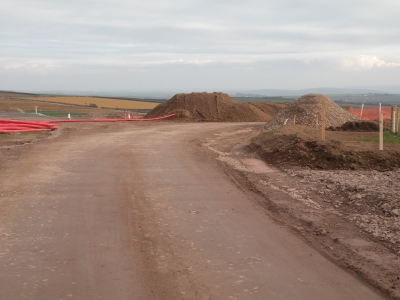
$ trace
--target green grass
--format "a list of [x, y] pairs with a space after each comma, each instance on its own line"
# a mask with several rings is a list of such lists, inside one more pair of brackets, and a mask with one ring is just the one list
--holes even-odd
[[[38, 113], [49, 116], [54, 117], [66, 117], [68, 116], [68, 112], [66, 111], [45, 111], [39, 110]], [[70, 113], [71, 117], [76, 117], [85, 116], [86, 114], [87, 113], [71, 112]], [[28, 113], [35, 113], [35, 110], [29, 110], [25, 112]]]
[[17, 133], [11, 133], [13, 134], [5, 133], [0, 133], [0, 138], [5, 138], [10, 137], [14, 135], [34, 135], [39, 133], [41, 132], [21, 132]]
[[[398, 136], [394, 134], [393, 134], [389, 131], [385, 130], [383, 134], [384, 142], [387, 143], [396, 143], [400, 144], [400, 135]], [[379, 142], [379, 136], [375, 137], [377, 138], [365, 138], [358, 140], [360, 141], [375, 142]]]

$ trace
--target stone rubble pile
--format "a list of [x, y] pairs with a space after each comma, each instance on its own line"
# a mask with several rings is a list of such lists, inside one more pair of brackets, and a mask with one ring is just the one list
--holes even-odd
[[325, 104], [325, 127], [339, 127], [348, 122], [355, 122], [360, 120], [359, 118], [349, 113], [325, 96], [320, 94], [308, 94], [301, 97], [278, 112], [276, 116], [269, 122], [265, 124], [264, 129], [269, 130], [278, 128], [286, 124], [296, 124], [308, 126], [308, 127], [321, 129], [321, 124], [322, 100]]

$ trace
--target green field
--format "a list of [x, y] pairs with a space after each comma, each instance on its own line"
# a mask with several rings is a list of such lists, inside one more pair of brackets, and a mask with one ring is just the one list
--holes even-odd
[[[65, 111], [46, 111], [38, 110], [38, 113], [48, 116], [53, 117], [67, 117], [67, 116], [69, 112]], [[71, 117], [73, 116], [75, 117], [79, 117], [87, 115], [85, 114], [87, 113], [71, 112], [70, 113]], [[29, 110], [25, 112], [28, 113], [35, 113], [35, 110]]]
[[[391, 131], [385, 130], [383, 134], [383, 139], [385, 143], [396, 143], [400, 144], [400, 136], [391, 133]], [[360, 141], [375, 142], [379, 142], [379, 137], [375, 137], [377, 138], [368, 138], [360, 139]]]
[[400, 105], [400, 95], [396, 94], [374, 94], [370, 93], [368, 94], [336, 95], [327, 95], [330, 99], [334, 101], [338, 104], [342, 106], [345, 104], [359, 104], [364, 103], [367, 105], [378, 105], [380, 102], [383, 105]]

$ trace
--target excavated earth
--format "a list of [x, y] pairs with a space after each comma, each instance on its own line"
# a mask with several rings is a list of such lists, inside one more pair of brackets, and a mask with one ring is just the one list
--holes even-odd
[[[252, 141], [251, 148], [258, 152], [268, 163], [283, 165], [290, 167], [299, 168], [327, 170], [366, 170], [391, 171], [400, 167], [400, 147], [398, 143], [384, 143], [384, 151], [378, 151], [378, 142], [372, 141], [378, 137], [378, 131], [347, 131], [338, 130], [332, 131], [326, 131], [326, 140], [321, 140], [321, 130], [313, 129], [303, 125], [287, 125], [278, 129], [268, 131], [261, 134]], [[346, 124], [343, 128], [348, 128]]]
[[265, 122], [270, 121], [279, 110], [287, 105], [286, 103], [241, 103], [233, 99], [226, 94], [222, 93], [207, 93], [177, 94], [165, 103], [159, 105], [144, 117], [149, 118], [159, 117], [174, 113], [176, 119], [180, 120], [193, 121], [226, 122]]
[[[330, 259], [377, 288], [390, 298], [400, 300], [400, 143], [384, 143], [384, 151], [378, 151], [378, 142], [366, 141], [378, 137], [376, 122], [359, 122], [358, 118], [347, 115], [343, 109], [339, 109], [321, 95], [309, 95], [296, 104], [290, 104], [279, 112], [267, 125], [252, 125], [229, 135], [218, 134], [199, 143], [213, 151], [222, 163], [233, 169], [232, 180], [245, 183], [249, 189], [263, 196], [265, 200], [261, 205], [265, 207], [268, 215], [291, 228]], [[147, 117], [155, 117], [173, 112], [178, 114], [177, 120], [200, 121], [238, 121], [243, 119], [254, 121], [252, 109], [241, 109], [220, 93], [203, 95], [200, 107], [197, 106], [199, 94], [178, 94], [165, 104], [157, 107]], [[58, 135], [62, 131], [58, 132], [27, 135], [0, 136], [0, 150], [11, 155], [14, 148]], [[316, 128], [316, 116], [322, 107], [317, 105], [323, 98], [327, 107], [326, 124], [332, 129], [326, 131], [326, 140], [322, 141], [320, 128]], [[260, 172], [253, 163], [261, 160], [267, 163]], [[296, 125], [291, 123], [296, 114]], [[288, 118], [287, 125], [281, 126]], [[240, 110], [240, 114], [232, 114]], [[263, 127], [270, 129], [266, 132]], [[271, 109], [269, 117], [273, 114]]]
[[[287, 125], [276, 130], [258, 133], [253, 130], [238, 132], [242, 139], [242, 143], [233, 145], [239, 141], [239, 137], [218, 135], [206, 143], [207, 147], [218, 149], [218, 159], [238, 171], [239, 177], [244, 178], [252, 189], [266, 198], [263, 204], [275, 220], [291, 227], [308, 241], [341, 266], [357, 274], [368, 282], [385, 292], [389, 298], [400, 299], [400, 160], [400, 144], [384, 143], [384, 151], [378, 151], [378, 142], [364, 142], [359, 139], [377, 136], [377, 132], [326, 131], [327, 141], [320, 140], [321, 131], [300, 125]], [[251, 137], [249, 142], [243, 142]], [[350, 125], [345, 125], [344, 130]]]

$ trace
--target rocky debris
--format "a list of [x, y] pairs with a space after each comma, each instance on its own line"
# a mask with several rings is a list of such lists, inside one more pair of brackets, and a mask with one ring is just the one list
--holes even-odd
[[[347, 170], [333, 171], [303, 170], [285, 170], [292, 175], [299, 177], [299, 183], [302, 189], [315, 192], [324, 195], [325, 202], [347, 219], [354, 223], [362, 229], [400, 254], [400, 169], [393, 171], [382, 172], [374, 171], [345, 171]], [[314, 234], [320, 234], [323, 232], [317, 232]]]
[[318, 229], [314, 231], [314, 235], [321, 236], [326, 236], [328, 233], [329, 232], [324, 229]]
[[281, 107], [279, 106], [285, 106], [274, 103], [268, 104], [241, 103], [233, 99], [226, 94], [222, 93], [207, 93], [177, 94], [165, 103], [159, 105], [144, 117], [147, 118], [152, 118], [175, 113], [175, 119], [193, 121], [229, 122], [265, 122], [271, 119]]
[[[399, 235], [398, 199], [400, 171], [381, 172], [375, 171], [326, 171], [305, 169], [297, 164], [299, 157], [294, 155], [299, 150], [290, 147], [284, 150], [285, 145], [296, 144], [300, 137], [312, 138], [317, 130], [301, 125], [288, 125], [276, 130], [264, 132], [270, 138], [264, 139], [259, 135], [247, 133], [248, 139], [266, 146], [261, 153], [257, 151], [250, 145], [240, 149], [234, 146], [245, 138], [239, 133], [225, 138], [220, 134], [215, 135], [210, 149], [217, 153], [224, 152], [224, 157], [231, 155], [231, 160], [225, 160], [231, 166], [242, 173], [245, 184], [265, 197], [265, 201], [260, 201], [261, 205], [277, 221], [287, 225], [342, 267], [352, 271], [373, 285], [384, 291], [394, 299], [400, 299], [399, 263], [400, 247]], [[363, 136], [367, 133], [327, 132], [332, 137], [346, 135], [344, 139]], [[262, 159], [268, 163], [260, 174], [253, 167], [257, 164], [248, 162], [252, 159]], [[385, 191], [385, 198], [381, 204], [375, 200], [381, 191]], [[243, 169], [231, 162], [233, 158], [247, 168]], [[283, 156], [274, 156], [274, 149], [279, 149]], [[285, 162], [293, 162], [292, 166], [280, 163], [286, 157]], [[367, 148], [365, 143], [357, 144], [360, 149]], [[308, 147], [307, 153], [312, 152], [313, 147]], [[392, 182], [388, 182], [386, 178], [393, 178]], [[344, 148], [338, 148], [340, 155]], [[319, 165], [318, 157], [314, 159]], [[276, 141], [281, 138], [288, 140]]]
[[322, 100], [325, 104], [325, 120], [326, 128], [332, 127], [334, 128], [342, 126], [345, 123], [350, 121], [355, 122], [359, 120], [359, 118], [347, 112], [327, 97], [320, 94], [308, 94], [301, 97], [278, 112], [276, 116], [263, 127], [267, 130], [275, 129], [287, 124], [295, 124], [304, 125], [313, 128], [321, 128], [321, 122]]

